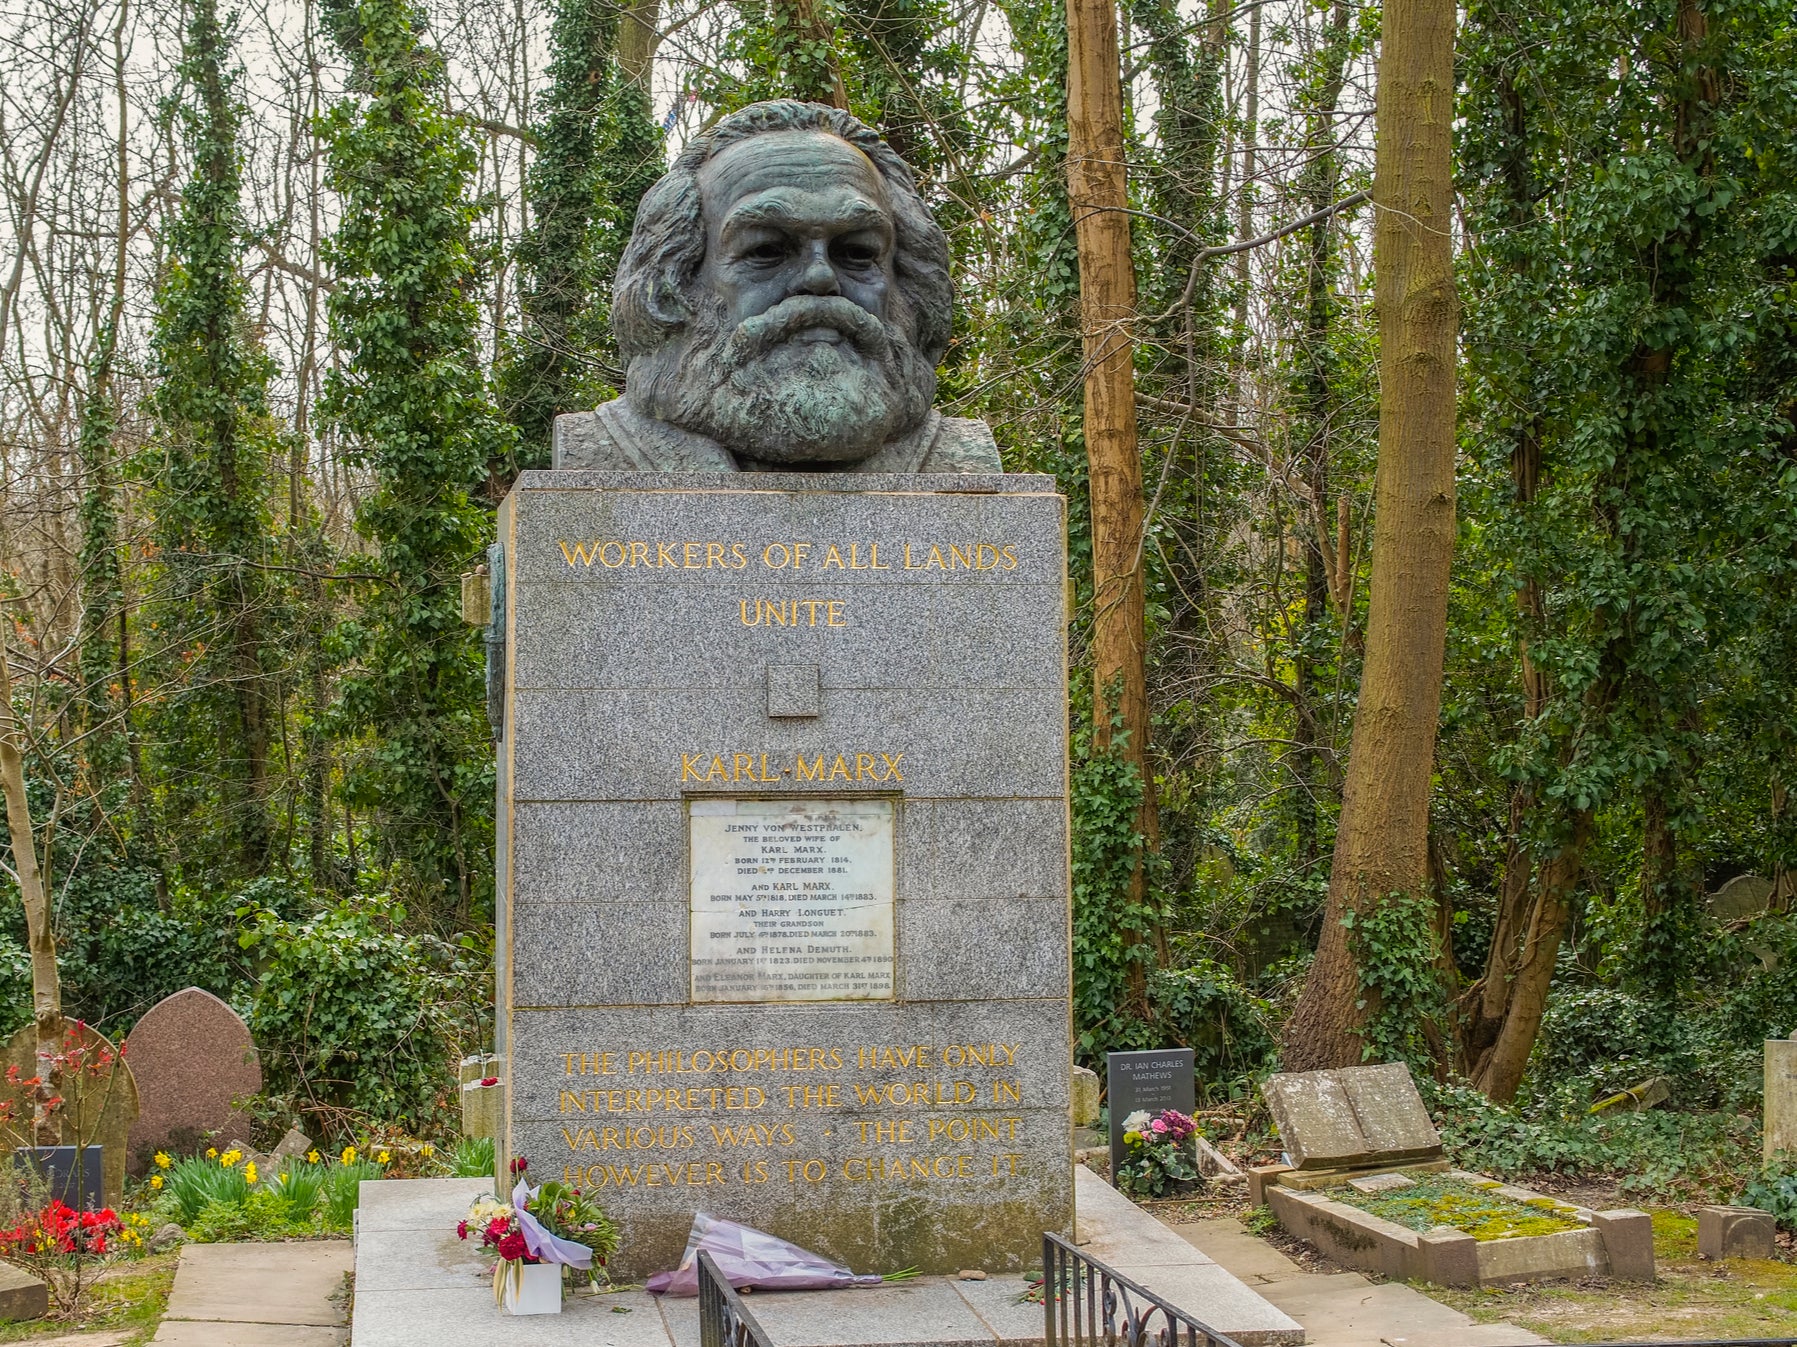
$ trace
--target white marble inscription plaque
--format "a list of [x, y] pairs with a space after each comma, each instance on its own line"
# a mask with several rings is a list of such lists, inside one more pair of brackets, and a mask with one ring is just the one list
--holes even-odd
[[692, 995], [694, 1002], [768, 1002], [886, 999], [893, 995], [894, 915], [894, 804], [893, 800], [760, 799], [692, 800], [689, 815]]

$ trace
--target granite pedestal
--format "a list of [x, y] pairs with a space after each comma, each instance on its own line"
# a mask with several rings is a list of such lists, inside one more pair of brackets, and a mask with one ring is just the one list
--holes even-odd
[[507, 650], [500, 766], [499, 1044], [507, 1097], [502, 1153], [597, 1194], [624, 1229], [615, 1274], [634, 1279], [676, 1263], [696, 1209], [745, 1221], [862, 1269], [1019, 1269], [1039, 1262], [1041, 1233], [1072, 1225], [1064, 503], [1046, 477], [1004, 475], [680, 474], [525, 472], [502, 507], [495, 601]]

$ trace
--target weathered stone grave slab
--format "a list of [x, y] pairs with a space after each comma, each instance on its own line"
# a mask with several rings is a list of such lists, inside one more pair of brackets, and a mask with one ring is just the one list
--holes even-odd
[[249, 1120], [236, 1104], [261, 1090], [262, 1078], [255, 1045], [247, 1026], [229, 1005], [204, 989], [190, 987], [161, 1000], [136, 1023], [126, 1040], [126, 1054], [139, 1090], [140, 1113], [128, 1137], [130, 1173], [141, 1175], [157, 1149], [191, 1153], [207, 1135], [248, 1134]]
[[1154, 1113], [1171, 1108], [1191, 1115], [1195, 1108], [1195, 1050], [1186, 1047], [1161, 1050], [1107, 1053], [1107, 1071], [1110, 1162], [1113, 1181], [1126, 1154], [1123, 1121], [1139, 1109]]
[[499, 1042], [505, 1115], [501, 1152], [596, 1193], [625, 1228], [616, 1275], [634, 1277], [675, 1265], [697, 1208], [747, 1222], [859, 1267], [1022, 1268], [1039, 1260], [1041, 1231], [1071, 1227], [1071, 1164], [1063, 503], [1047, 478], [970, 474], [655, 474], [567, 471], [522, 474], [502, 510], [493, 608], [504, 615], [507, 659], [500, 766]]
[[1261, 1088], [1291, 1163], [1299, 1170], [1394, 1164], [1440, 1156], [1443, 1147], [1407, 1069], [1400, 1063], [1273, 1075]]
[[[131, 1070], [119, 1057], [116, 1046], [103, 1034], [87, 1025], [71, 1023], [58, 1049], [80, 1067], [66, 1070], [60, 1086], [64, 1104], [56, 1113], [62, 1145], [101, 1147], [102, 1196], [106, 1205], [117, 1206], [122, 1198], [128, 1133], [139, 1112], [138, 1092]], [[0, 1100], [11, 1102], [10, 1121], [0, 1122], [0, 1144], [8, 1148], [33, 1147], [31, 1091], [11, 1085], [0, 1077]], [[36, 1029], [28, 1024], [8, 1042], [0, 1069], [16, 1066], [24, 1080], [36, 1076]]]

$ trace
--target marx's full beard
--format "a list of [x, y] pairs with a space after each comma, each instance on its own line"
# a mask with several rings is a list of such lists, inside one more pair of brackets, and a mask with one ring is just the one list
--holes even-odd
[[[935, 394], [935, 371], [904, 331], [840, 296], [794, 296], [730, 329], [715, 295], [690, 295], [694, 313], [685, 331], [654, 351], [629, 362], [627, 395], [637, 410], [759, 460], [781, 463], [860, 461], [918, 425], [928, 412]], [[842, 335], [840, 342], [795, 339], [815, 329], [830, 329]]]

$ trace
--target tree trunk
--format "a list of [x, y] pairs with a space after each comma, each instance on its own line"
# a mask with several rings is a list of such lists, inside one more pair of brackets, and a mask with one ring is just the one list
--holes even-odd
[[1326, 910], [1317, 956], [1285, 1034], [1284, 1063], [1290, 1071], [1342, 1066], [1362, 1060], [1361, 1029], [1374, 1006], [1363, 993], [1343, 917], [1397, 895], [1423, 893], [1427, 869], [1428, 807], [1444, 657], [1448, 588], [1455, 529], [1455, 350], [1457, 319], [1451, 249], [1451, 119], [1454, 111], [1454, 0], [1394, 0], [1386, 6], [1377, 99], [1375, 267], [1381, 346], [1381, 405], [1372, 571], [1365, 658]]
[[[1144, 498], [1134, 399], [1132, 326], [1137, 308], [1127, 193], [1117, 18], [1112, 0], [1068, 0], [1068, 192], [1077, 237], [1084, 358], [1084, 430], [1088, 462], [1093, 561], [1093, 623], [1091, 643], [1095, 743], [1112, 745], [1140, 770], [1144, 788], [1137, 829], [1151, 846], [1157, 841], [1153, 778], [1148, 760], [1149, 718], [1146, 690], [1143, 554]], [[1137, 1013], [1146, 1013], [1145, 966], [1136, 958], [1129, 969], [1129, 995]], [[1138, 907], [1144, 899], [1144, 876], [1139, 863], [1130, 882], [1129, 903]], [[1140, 933], [1131, 929], [1131, 945], [1140, 943]]]
[[4, 798], [14, 870], [25, 911], [32, 976], [38, 1086], [34, 1089], [34, 1132], [38, 1144], [53, 1146], [61, 1143], [61, 1125], [48, 1105], [55, 1096], [55, 1058], [64, 1032], [55, 942], [50, 923], [50, 906], [38, 858], [23, 770], [24, 736], [14, 710], [10, 666], [4, 647], [0, 642], [0, 798]]

